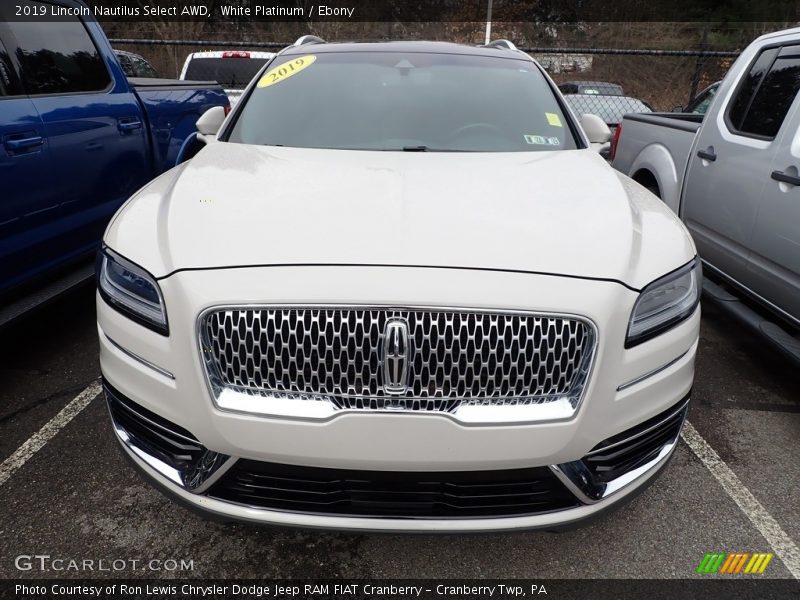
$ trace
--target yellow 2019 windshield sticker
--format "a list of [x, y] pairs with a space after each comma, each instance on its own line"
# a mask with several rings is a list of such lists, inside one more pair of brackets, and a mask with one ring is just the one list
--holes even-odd
[[306, 55], [292, 60], [270, 70], [262, 76], [257, 85], [258, 88], [264, 88], [281, 82], [298, 73], [309, 66], [314, 63], [316, 59], [316, 55]]
[[554, 113], [547, 112], [545, 115], [549, 124], [550, 125], [556, 127], [562, 127], [562, 123], [558, 114]]

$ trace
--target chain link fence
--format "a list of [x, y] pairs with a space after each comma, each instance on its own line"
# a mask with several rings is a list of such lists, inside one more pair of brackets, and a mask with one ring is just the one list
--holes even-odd
[[[576, 48], [566, 49], [528, 48], [524, 49], [545, 68], [558, 85], [568, 102], [577, 113], [591, 113], [599, 115], [610, 125], [618, 123], [624, 114], [638, 112], [687, 110], [705, 90], [723, 78], [737, 56], [738, 52], [720, 52], [648, 50]], [[700, 102], [699, 110], [707, 105]]]
[[[612, 127], [621, 120], [622, 115], [633, 112], [684, 110], [709, 86], [722, 79], [739, 53], [691, 50], [670, 50], [527, 47], [521, 49], [537, 60], [557, 83], [575, 112], [598, 114]], [[290, 43], [256, 42], [140, 39], [119, 38], [110, 40], [115, 48], [139, 54], [151, 63], [162, 77], [178, 77], [189, 53], [214, 50], [230, 52], [233, 59], [240, 50], [276, 52]], [[221, 75], [209, 65], [208, 72], [194, 70], [190, 76], [196, 79], [219, 80]], [[231, 82], [220, 81], [224, 86]]]

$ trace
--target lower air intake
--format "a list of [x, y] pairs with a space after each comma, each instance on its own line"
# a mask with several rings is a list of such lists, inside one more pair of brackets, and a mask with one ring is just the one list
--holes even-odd
[[393, 472], [348, 470], [281, 465], [240, 459], [209, 491], [211, 497], [259, 508], [329, 515], [394, 518], [455, 518], [517, 516], [537, 514], [578, 506], [576, 499], [546, 467], [498, 471], [454, 472]]

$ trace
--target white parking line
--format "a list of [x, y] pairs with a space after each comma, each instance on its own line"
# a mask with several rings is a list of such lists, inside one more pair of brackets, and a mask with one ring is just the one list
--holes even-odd
[[102, 388], [100, 381], [96, 380], [71, 401], [55, 416], [38, 431], [26, 441], [0, 465], [0, 487], [4, 484], [10, 477], [77, 415], [101, 392]]
[[704, 439], [687, 419], [684, 425], [681, 435], [683, 439], [716, 479], [772, 547], [775, 553], [795, 578], [800, 580], [800, 551], [795, 543], [708, 443]]

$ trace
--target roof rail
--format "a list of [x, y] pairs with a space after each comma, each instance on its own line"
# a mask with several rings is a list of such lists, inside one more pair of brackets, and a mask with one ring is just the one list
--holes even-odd
[[498, 39], [487, 44], [483, 46], [486, 47], [503, 48], [510, 50], [517, 50], [517, 47], [510, 41], [506, 39]]
[[299, 38], [294, 42], [293, 46], [301, 46], [307, 44], [315, 44], [326, 43], [325, 40], [313, 35], [304, 35]]

